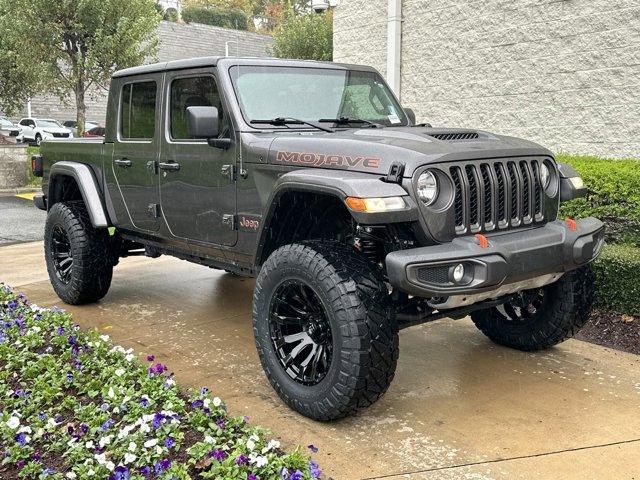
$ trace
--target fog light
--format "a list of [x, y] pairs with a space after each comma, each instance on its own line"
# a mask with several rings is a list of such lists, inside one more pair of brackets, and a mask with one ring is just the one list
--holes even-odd
[[458, 265], [454, 267], [452, 274], [453, 279], [456, 283], [460, 283], [464, 278], [465, 274], [465, 268], [463, 264], [458, 264]]

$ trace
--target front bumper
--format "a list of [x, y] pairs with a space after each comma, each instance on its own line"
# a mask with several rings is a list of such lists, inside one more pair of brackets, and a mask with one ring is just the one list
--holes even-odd
[[[407, 250], [400, 250], [388, 254], [385, 260], [389, 282], [395, 287], [409, 294], [419, 297], [437, 299], [435, 303], [440, 302], [441, 308], [451, 308], [525, 289], [538, 287], [558, 279], [562, 273], [575, 269], [595, 259], [600, 252], [604, 241], [604, 225], [600, 220], [590, 217], [575, 222], [575, 229], [570, 228], [569, 222], [555, 221], [538, 228], [489, 236], [489, 245], [482, 249], [475, 237], [462, 237], [444, 244]], [[465, 277], [456, 283], [451, 272], [457, 264], [464, 264]]]

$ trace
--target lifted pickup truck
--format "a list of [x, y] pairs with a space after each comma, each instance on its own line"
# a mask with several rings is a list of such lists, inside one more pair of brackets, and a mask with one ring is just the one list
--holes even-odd
[[470, 314], [477, 327], [495, 342], [521, 350], [549, 348], [574, 334], [586, 321], [593, 299], [593, 276], [588, 264], [599, 254], [604, 240], [604, 226], [598, 219], [557, 219], [559, 203], [585, 193], [581, 178], [569, 166], [557, 163], [551, 152], [531, 142], [477, 130], [436, 128], [415, 122], [413, 112], [403, 108], [375, 69], [354, 65], [266, 59], [200, 58], [138, 67], [117, 72], [111, 81], [105, 140], [44, 141], [33, 169], [43, 176], [43, 192], [34, 202], [48, 213], [45, 232], [46, 263], [53, 287], [63, 301], [73, 304], [97, 301], [107, 293], [118, 258], [138, 254], [154, 257], [165, 254], [235, 274], [257, 277], [253, 300], [253, 323], [257, 351], [269, 381], [286, 404], [310, 418], [328, 420], [345, 416], [372, 404], [386, 391], [393, 377], [398, 357], [398, 333], [401, 328], [441, 318], [461, 318]]

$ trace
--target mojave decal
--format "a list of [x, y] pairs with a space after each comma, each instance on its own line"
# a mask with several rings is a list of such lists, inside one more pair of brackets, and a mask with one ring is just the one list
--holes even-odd
[[314, 153], [277, 151], [276, 160], [283, 163], [294, 164], [299, 164], [309, 166], [318, 167], [323, 166], [345, 168], [347, 169], [359, 167], [370, 168], [374, 169], [380, 167], [380, 158], [373, 157], [342, 155], [330, 155]]

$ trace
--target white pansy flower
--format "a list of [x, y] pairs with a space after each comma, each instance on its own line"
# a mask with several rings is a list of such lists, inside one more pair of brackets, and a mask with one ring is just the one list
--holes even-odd
[[145, 423], [141, 425], [140, 426], [140, 432], [142, 433], [146, 433], [150, 432], [150, 426]]
[[106, 463], [106, 455], [103, 453], [99, 454], [94, 455], [94, 457], [98, 463], [98, 464], [103, 465]]
[[135, 442], [130, 442], [128, 448], [128, 449], [130, 452], [134, 452], [137, 448], [137, 446]]
[[150, 448], [156, 446], [158, 442], [158, 440], [156, 438], [148, 440], [143, 444], [145, 448]]
[[27, 426], [22, 426], [18, 429], [17, 433], [32, 433], [32, 431], [31, 427]]
[[85, 444], [85, 448], [89, 449], [93, 449], [95, 446], [93, 441], [87, 441]]
[[112, 435], [109, 435], [104, 437], [99, 440], [99, 445], [101, 448], [105, 446], [110, 444], [112, 439]]
[[163, 450], [160, 446], [156, 446], [156, 453], [157, 455], [161, 455], [163, 451]]
[[208, 443], [215, 444], [215, 440], [212, 436], [208, 435], [204, 437], [204, 442]]
[[92, 476], [95, 475], [95, 471], [92, 469], [90, 469], [87, 473], [88, 476]]
[[105, 465], [105, 466], [108, 470], [113, 471], [115, 467], [115, 464], [111, 461], [107, 461]]
[[104, 335], [100, 335], [100, 339], [104, 341], [105, 342], [106, 342], [110, 339], [109, 335], [103, 334]]
[[77, 475], [73, 472], [70, 472], [66, 473], [65, 477], [71, 479], [76, 479], [77, 477]]
[[253, 464], [258, 468], [260, 468], [264, 466], [268, 463], [268, 458], [264, 456], [260, 456], [252, 454], [250, 455], [249, 456], [249, 462]]
[[115, 397], [115, 393], [112, 387], [110, 387], [108, 392], [108, 396], [109, 398], [113, 398]]
[[253, 451], [255, 448], [255, 442], [253, 439], [249, 438], [246, 443], [247, 448], [251, 451]]
[[268, 444], [264, 449], [263, 447], [262, 452], [263, 454], [269, 452], [269, 451], [280, 447], [280, 442], [272, 439], [273, 440], [270, 440]]
[[131, 463], [135, 461], [137, 457], [133, 454], [128, 452], [124, 454], [124, 463], [127, 464]]
[[222, 400], [218, 397], [214, 397], [213, 401], [213, 405], [216, 407], [218, 407], [222, 404]]
[[14, 430], [19, 427], [20, 423], [20, 419], [18, 417], [14, 416], [13, 416], [9, 418], [9, 419], [6, 423], [6, 424], [10, 429]]
[[136, 356], [130, 353], [125, 356], [125, 360], [129, 362], [133, 361], [135, 357]]
[[120, 368], [116, 369], [115, 372], [114, 372], [116, 376], [121, 377], [123, 374], [124, 376], [125, 370], [122, 368]]

